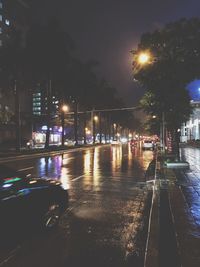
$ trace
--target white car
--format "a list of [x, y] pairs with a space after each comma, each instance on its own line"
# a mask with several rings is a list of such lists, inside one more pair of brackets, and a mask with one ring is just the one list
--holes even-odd
[[142, 144], [142, 148], [143, 150], [148, 149], [149, 149], [153, 150], [154, 148], [154, 142], [150, 140], [144, 140]]
[[68, 146], [74, 146], [75, 145], [75, 141], [71, 140], [67, 139], [69, 140], [66, 140], [64, 144]]
[[111, 144], [114, 145], [119, 145], [121, 143], [119, 141], [114, 139], [114, 140], [111, 141]]

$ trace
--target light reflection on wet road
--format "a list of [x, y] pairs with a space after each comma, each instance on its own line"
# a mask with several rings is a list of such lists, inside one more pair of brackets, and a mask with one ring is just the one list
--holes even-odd
[[[58, 230], [50, 235], [46, 236], [38, 236], [25, 242], [19, 254], [9, 262], [9, 266], [31, 267], [34, 266], [56, 266], [60, 267], [68, 266], [72, 267], [87, 266], [111, 266], [115, 267], [132, 266], [134, 259], [130, 257], [138, 249], [136, 246], [137, 233], [143, 230], [143, 216], [145, 205], [148, 195], [147, 187], [143, 186], [145, 181], [145, 171], [153, 158], [153, 151], [142, 151], [136, 148], [132, 151], [128, 145], [109, 146], [97, 147], [79, 151], [69, 152], [61, 156], [49, 157], [27, 160], [22, 162], [10, 163], [8, 165], [19, 169], [33, 166], [33, 175], [57, 179], [61, 180], [65, 188], [69, 188], [70, 204], [70, 208], [64, 215], [62, 219]], [[141, 266], [139, 262], [136, 266]]]

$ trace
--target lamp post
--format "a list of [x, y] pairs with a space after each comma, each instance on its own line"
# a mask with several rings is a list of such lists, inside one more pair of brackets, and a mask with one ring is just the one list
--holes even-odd
[[16, 126], [15, 124], [16, 128], [15, 127], [16, 131], [16, 151], [19, 152], [20, 152], [21, 148], [21, 125], [20, 108], [20, 102], [19, 93], [19, 89], [17, 85], [17, 81], [15, 79], [14, 83], [14, 87], [15, 101], [15, 120]]
[[67, 105], [63, 105], [61, 109], [61, 118], [62, 132], [62, 147], [64, 147], [64, 133], [65, 119], [65, 114], [69, 109]]
[[93, 119], [93, 144], [97, 143], [96, 142], [96, 123], [98, 120], [98, 116], [94, 116]]
[[114, 135], [116, 135], [116, 131], [117, 125], [115, 122], [113, 125], [113, 140], [114, 140], [116, 136]]

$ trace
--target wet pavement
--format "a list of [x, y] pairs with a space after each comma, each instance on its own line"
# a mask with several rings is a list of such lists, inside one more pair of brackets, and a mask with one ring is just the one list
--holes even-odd
[[[181, 156], [184, 160], [188, 161], [190, 165], [190, 169], [185, 171], [179, 172], [177, 174], [179, 178], [179, 183], [181, 186], [188, 205], [196, 224], [199, 228], [199, 231], [200, 229], [200, 149], [198, 148], [189, 147], [187, 148], [182, 148], [181, 152]], [[199, 232], [199, 238], [200, 236], [200, 231]]]
[[8, 254], [2, 253], [1, 263], [0, 266], [30, 267], [35, 266], [56, 266], [60, 267], [68, 266], [72, 267], [87, 266], [107, 266], [112, 267], [135, 266], [142, 267], [146, 241], [146, 229], [148, 222], [148, 213], [151, 196], [151, 189], [147, 186], [145, 172], [154, 156], [152, 151], [141, 151], [138, 147], [131, 151], [128, 145], [118, 145], [114, 146], [105, 146], [85, 149], [80, 151], [74, 151], [52, 157], [44, 157], [7, 163], [7, 165], [15, 168], [22, 169], [29, 167], [33, 167], [32, 172], [35, 176], [47, 177], [61, 180], [65, 188], [69, 190], [69, 208], [65, 213], [62, 218], [58, 229], [51, 233], [37, 233], [22, 240], [11, 249]]
[[[200, 266], [200, 156], [200, 148], [184, 147], [181, 150], [181, 159], [190, 163], [190, 168], [182, 170], [178, 169], [174, 170], [166, 169], [164, 172], [164, 180], [160, 179], [160, 186], [161, 190], [160, 195], [161, 203], [165, 203], [160, 209], [162, 219], [161, 222], [165, 229], [165, 231], [161, 229], [160, 234], [161, 246], [160, 251], [162, 255], [160, 257], [162, 266], [172, 266], [176, 267], [180, 266], [187, 267], [196, 267]], [[165, 257], [167, 261], [164, 261]], [[160, 228], [162, 228], [161, 224]]]

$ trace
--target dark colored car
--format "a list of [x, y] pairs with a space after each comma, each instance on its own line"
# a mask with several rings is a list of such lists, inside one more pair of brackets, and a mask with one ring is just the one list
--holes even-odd
[[21, 174], [4, 166], [0, 166], [0, 233], [16, 232], [18, 230], [32, 229], [37, 226], [48, 229], [54, 228], [57, 225], [61, 215], [68, 205], [68, 192], [62, 188], [61, 183], [55, 180], [49, 180], [38, 178], [31, 178], [24, 174]]

